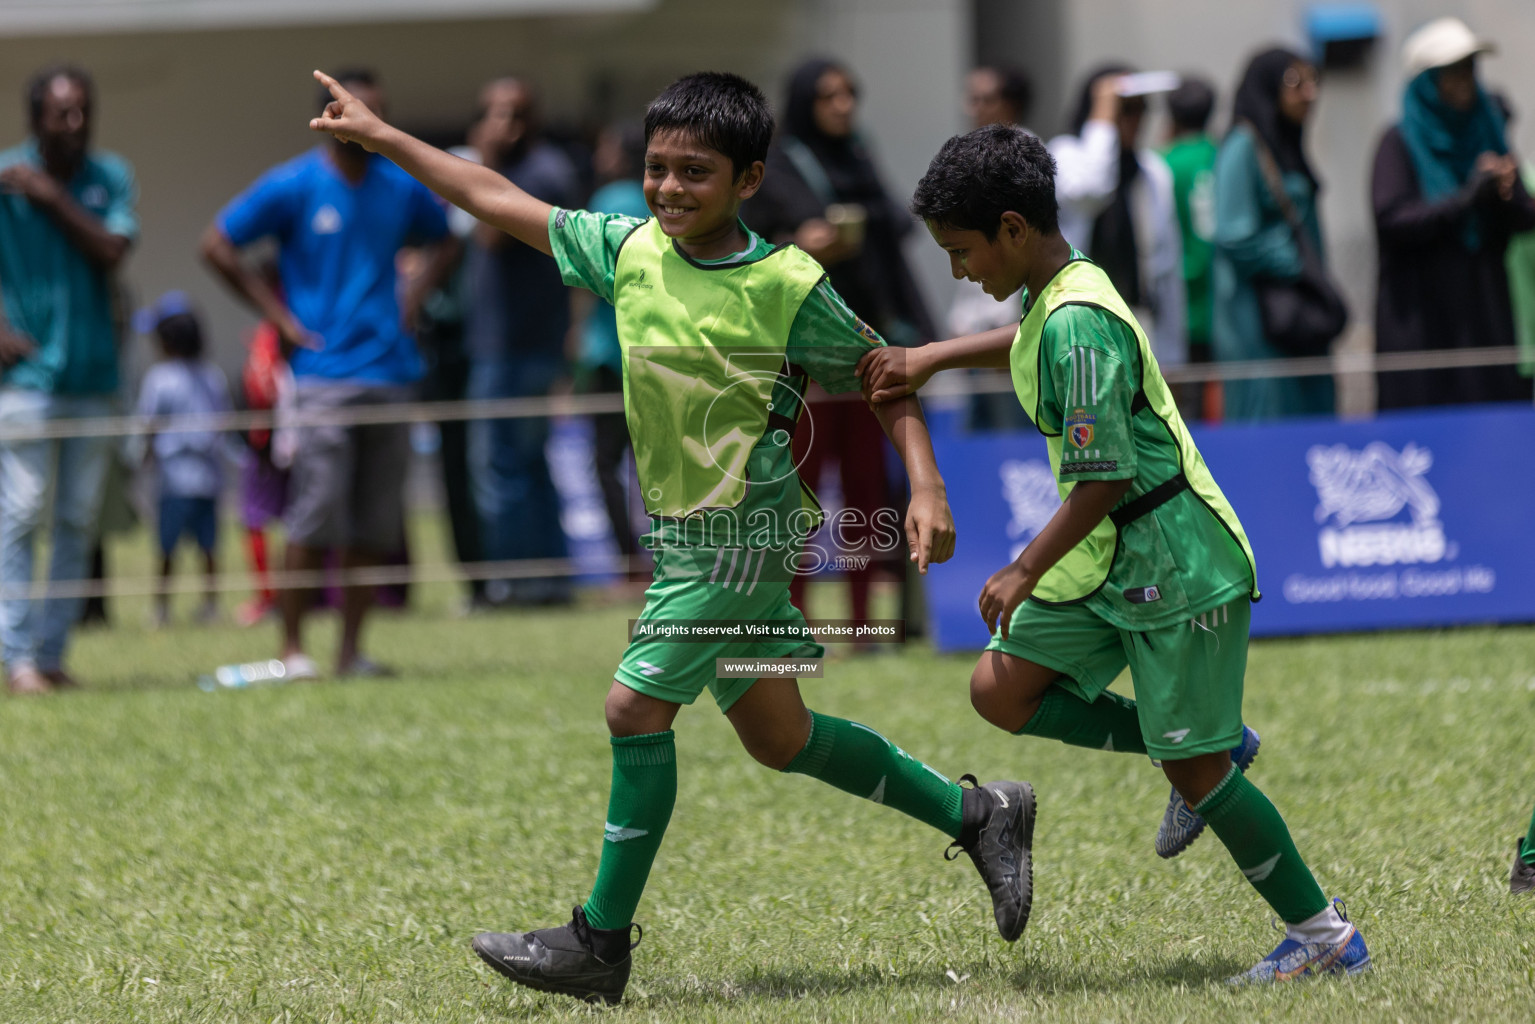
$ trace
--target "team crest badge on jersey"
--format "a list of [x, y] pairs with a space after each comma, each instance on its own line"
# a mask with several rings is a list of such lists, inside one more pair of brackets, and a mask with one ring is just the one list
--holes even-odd
[[1076, 449], [1086, 449], [1093, 441], [1096, 416], [1080, 408], [1067, 417], [1065, 424], [1066, 428], [1066, 437]]
[[877, 343], [880, 340], [878, 334], [866, 323], [860, 318], [855, 318], [854, 329], [861, 335], [871, 342]]

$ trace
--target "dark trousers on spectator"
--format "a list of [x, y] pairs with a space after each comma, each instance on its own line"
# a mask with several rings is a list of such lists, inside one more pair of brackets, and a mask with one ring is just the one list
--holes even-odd
[[[516, 419], [478, 420], [469, 425], [468, 454], [475, 500], [480, 516], [482, 553], [490, 561], [567, 558], [567, 545], [560, 518], [560, 499], [552, 480], [545, 452], [551, 426], [547, 416]], [[557, 360], [526, 356], [507, 357], [476, 362], [470, 371], [469, 394], [476, 399], [546, 396], [563, 369]], [[499, 580], [487, 585], [487, 595], [498, 603], [527, 604], [559, 603], [571, 599], [571, 581], [567, 575]]]

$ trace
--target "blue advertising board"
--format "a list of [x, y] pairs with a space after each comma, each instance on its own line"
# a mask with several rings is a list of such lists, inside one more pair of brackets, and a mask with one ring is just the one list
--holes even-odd
[[[1475, 623], [1535, 621], [1535, 409], [1525, 406], [1487, 406], [1383, 415], [1369, 422], [1313, 418], [1269, 424], [1195, 429], [1193, 438], [1242, 521], [1256, 554], [1262, 600], [1253, 608], [1253, 635], [1286, 635]], [[933, 438], [960, 536], [955, 559], [930, 569], [928, 580], [935, 641], [944, 650], [981, 648], [989, 639], [975, 604], [985, 579], [1021, 551], [1059, 505], [1042, 438], [1033, 433], [960, 435], [947, 431]]]

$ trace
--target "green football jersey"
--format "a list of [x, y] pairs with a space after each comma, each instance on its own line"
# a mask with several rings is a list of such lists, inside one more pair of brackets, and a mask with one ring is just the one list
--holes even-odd
[[1045, 576], [1033, 599], [1043, 603], [1084, 603], [1114, 626], [1129, 630], [1158, 629], [1182, 622], [1241, 596], [1257, 597], [1252, 556], [1240, 523], [1212, 477], [1187, 432], [1142, 332], [1101, 269], [1075, 252], [1073, 258], [1028, 306], [1012, 351], [1014, 384], [1025, 410], [1047, 441], [1063, 498], [1079, 480], [1132, 480], [1131, 489], [1111, 515]]
[[865, 352], [884, 341], [852, 312], [824, 279], [818, 264], [797, 249], [772, 246], [747, 229], [748, 247], [719, 261], [697, 261], [685, 255], [649, 221], [622, 215], [555, 209], [550, 218], [551, 247], [566, 283], [588, 289], [614, 304], [625, 357], [623, 369], [626, 407], [646, 506], [656, 526], [645, 542], [651, 547], [677, 545], [795, 547], [822, 521], [818, 503], [798, 479], [787, 434], [800, 419], [806, 377], [835, 394], [858, 389], [854, 369]]

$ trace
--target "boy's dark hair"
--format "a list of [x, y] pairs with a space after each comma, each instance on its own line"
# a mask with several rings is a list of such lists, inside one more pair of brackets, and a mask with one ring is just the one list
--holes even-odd
[[1019, 122], [1026, 120], [1031, 109], [1033, 97], [1033, 85], [1030, 76], [1016, 65], [981, 65], [977, 70], [987, 71], [996, 76], [1001, 98], [1012, 107]]
[[49, 65], [36, 72], [28, 81], [23, 91], [30, 127], [35, 130], [42, 117], [44, 103], [50, 86], [57, 78], [64, 78], [78, 85], [85, 93], [87, 113], [94, 107], [94, 85], [92, 77], [85, 69], [73, 64], [58, 63]]
[[[339, 85], [351, 92], [351, 86], [358, 85], [371, 88], [377, 87], [379, 80], [378, 75], [371, 69], [364, 67], [347, 67], [331, 75]], [[321, 114], [334, 98], [327, 87], [321, 85], [316, 92], [317, 109]]]
[[702, 145], [726, 156], [731, 160], [733, 176], [738, 177], [756, 161], [765, 161], [774, 129], [774, 120], [768, 102], [758, 87], [738, 75], [720, 72], [700, 72], [680, 78], [662, 91], [649, 105], [644, 120], [644, 134], [646, 145], [659, 132], [682, 131], [691, 135]]
[[1213, 87], [1205, 79], [1194, 76], [1183, 76], [1179, 86], [1167, 96], [1169, 113], [1175, 128], [1182, 131], [1204, 131], [1215, 106], [1216, 98]]
[[163, 318], [156, 326], [156, 333], [166, 354], [177, 359], [195, 360], [201, 357], [203, 350], [203, 340], [199, 322], [194, 314], [189, 312], [176, 314]]
[[1038, 231], [1052, 232], [1058, 229], [1058, 208], [1055, 193], [1055, 162], [1039, 137], [1016, 126], [992, 124], [949, 139], [933, 159], [914, 193], [910, 211], [920, 219], [960, 230], [978, 230], [990, 241], [997, 237], [1003, 213], [1012, 210]]

